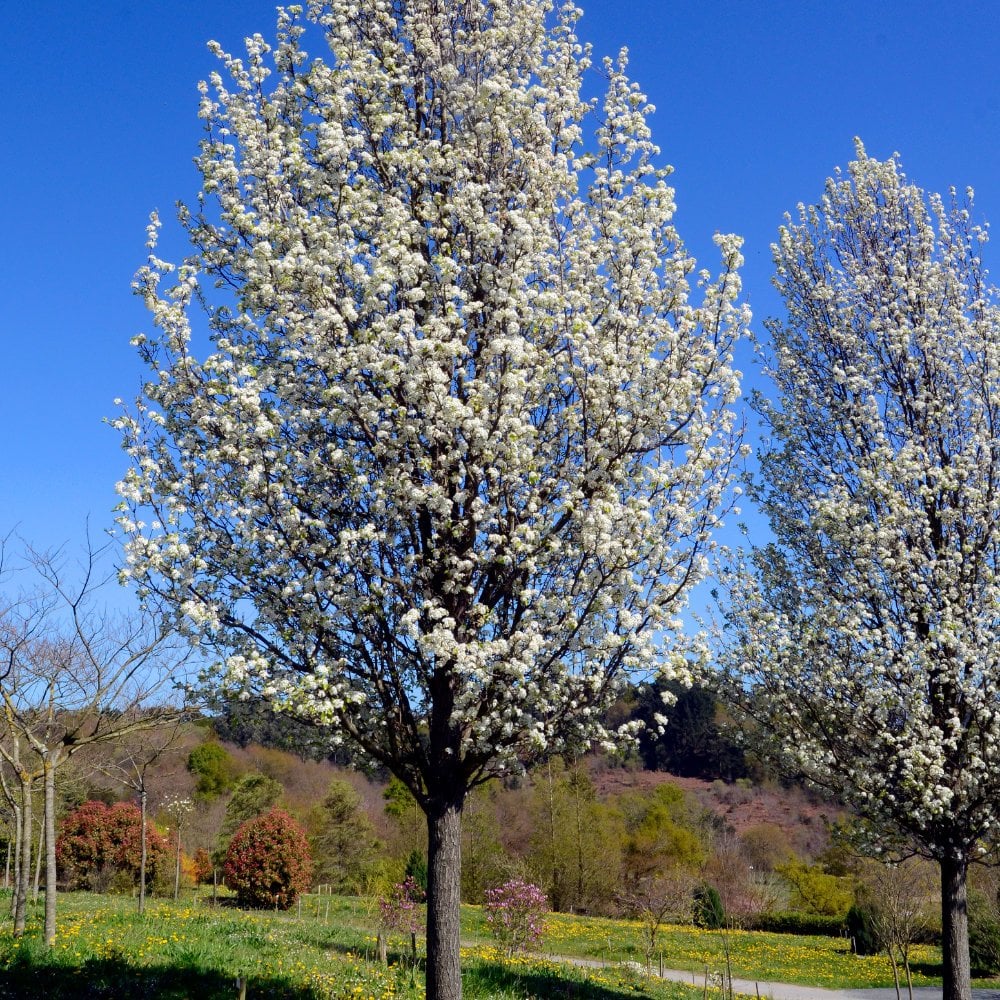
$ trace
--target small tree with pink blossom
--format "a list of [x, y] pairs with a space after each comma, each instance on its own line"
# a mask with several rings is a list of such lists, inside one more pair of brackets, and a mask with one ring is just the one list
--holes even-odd
[[512, 879], [497, 887], [486, 890], [485, 912], [492, 934], [507, 957], [539, 944], [544, 930], [544, 916], [547, 911], [548, 903], [546, 895], [538, 886], [520, 879]]
[[381, 931], [379, 935], [380, 956], [385, 963], [385, 940], [388, 933], [394, 931], [409, 935], [412, 961], [411, 976], [417, 960], [416, 935], [423, 925], [425, 917], [423, 909], [426, 893], [413, 876], [409, 874], [402, 883], [394, 884], [388, 896], [378, 899]]

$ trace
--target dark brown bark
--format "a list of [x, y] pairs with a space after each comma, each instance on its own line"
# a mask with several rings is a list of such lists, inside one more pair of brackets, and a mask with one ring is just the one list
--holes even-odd
[[968, 862], [966, 857], [941, 859], [942, 914], [943, 1000], [971, 1000], [970, 962], [968, 938], [967, 888], [966, 881]]
[[462, 990], [460, 956], [461, 819], [464, 796], [454, 796], [448, 800], [430, 800], [427, 807], [428, 839], [428, 886], [426, 1000], [461, 1000]]

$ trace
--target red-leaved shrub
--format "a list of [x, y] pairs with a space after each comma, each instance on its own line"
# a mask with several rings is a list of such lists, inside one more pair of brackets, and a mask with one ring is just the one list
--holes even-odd
[[[139, 808], [131, 803], [121, 802], [111, 805], [98, 801], [88, 801], [65, 817], [60, 825], [56, 846], [57, 866], [62, 878], [70, 887], [100, 890], [125, 883], [122, 887], [134, 885], [138, 881], [141, 856], [141, 814]], [[157, 874], [170, 869], [170, 850], [167, 840], [157, 831], [151, 822], [147, 822], [146, 836], [147, 852], [147, 884], [153, 881]]]
[[231, 839], [224, 864], [225, 883], [237, 893], [238, 902], [244, 906], [286, 909], [292, 905], [299, 894], [308, 890], [312, 873], [312, 862], [305, 833], [296, 821], [283, 810], [273, 809], [268, 813], [248, 820], [239, 827]]

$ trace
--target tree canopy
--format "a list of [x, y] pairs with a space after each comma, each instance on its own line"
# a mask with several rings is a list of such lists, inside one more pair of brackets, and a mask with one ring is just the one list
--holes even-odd
[[[740, 391], [731, 351], [747, 315], [738, 302], [739, 239], [720, 235], [721, 275], [698, 274], [672, 223], [674, 196], [646, 121], [652, 107], [626, 74], [626, 54], [600, 65], [608, 87], [601, 103], [581, 95], [591, 56], [575, 35], [579, 10], [536, 0], [338, 0], [280, 12], [276, 46], [254, 35], [243, 59], [216, 50], [224, 68], [203, 87], [202, 196], [179, 217], [194, 249], [177, 268], [156, 256], [157, 220], [150, 227], [151, 257], [136, 281], [157, 331], [136, 341], [151, 374], [135, 407], [116, 422], [133, 463], [121, 485], [129, 556], [125, 574], [168, 602], [199, 641], [224, 653], [228, 679], [348, 738], [404, 781], [430, 817], [429, 996], [459, 995], [456, 922], [447, 973], [436, 965], [439, 894], [448, 882], [448, 912], [457, 918], [458, 816], [469, 788], [542, 755], [595, 738], [607, 740], [600, 712], [633, 672], [685, 672], [678, 614], [724, 511], [737, 443], [731, 406]], [[314, 36], [326, 41], [328, 59], [309, 59], [303, 45]]]
[[942, 864], [946, 999], [969, 996], [965, 909], [965, 869], [995, 830], [1000, 789], [1000, 519], [1000, 312], [981, 257], [986, 231], [971, 221], [971, 197], [928, 195], [907, 179], [896, 156], [884, 162], [869, 157], [860, 143], [849, 170], [829, 180], [821, 203], [788, 219], [773, 250], [788, 320], [769, 326], [774, 345], [768, 369], [778, 391], [774, 401], [759, 400], [772, 440], [762, 453], [756, 496], [770, 522], [775, 542], [753, 551], [751, 576], [734, 589], [731, 609], [733, 693], [757, 717], [785, 736], [785, 752], [811, 779], [838, 790], [883, 832], [897, 835]]

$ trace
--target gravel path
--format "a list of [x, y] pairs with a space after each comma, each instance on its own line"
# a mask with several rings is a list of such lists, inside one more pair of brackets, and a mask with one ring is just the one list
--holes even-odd
[[[734, 992], [758, 996], [763, 1000], [832, 1000], [896, 1000], [895, 988], [863, 989], [831, 989], [790, 984], [747, 980], [734, 978], [733, 983]], [[704, 983], [703, 976], [700, 983], [696, 973], [664, 969], [663, 978], [700, 986]], [[913, 991], [914, 1000], [942, 1000], [942, 991], [940, 987], [915, 987]], [[972, 989], [973, 1000], [1000, 1000], [1000, 989]], [[905, 985], [901, 989], [902, 1000], [909, 1000]]]
[[[895, 988], [861, 989], [832, 989], [774, 982], [758, 981], [734, 978], [733, 985], [734, 992], [758, 997], [762, 1000], [896, 1000]], [[661, 973], [663, 978], [700, 987], [704, 986], [704, 976], [690, 971], [665, 970]], [[941, 1000], [943, 990], [939, 987], [914, 987], [913, 1000]], [[591, 967], [600, 967], [606, 964], [600, 961], [562, 956], [549, 956], [550, 960]], [[994, 988], [972, 989], [973, 1000], [1000, 1000], [1000, 989]], [[908, 1000], [908, 994], [904, 984], [901, 989], [901, 1000]]]

